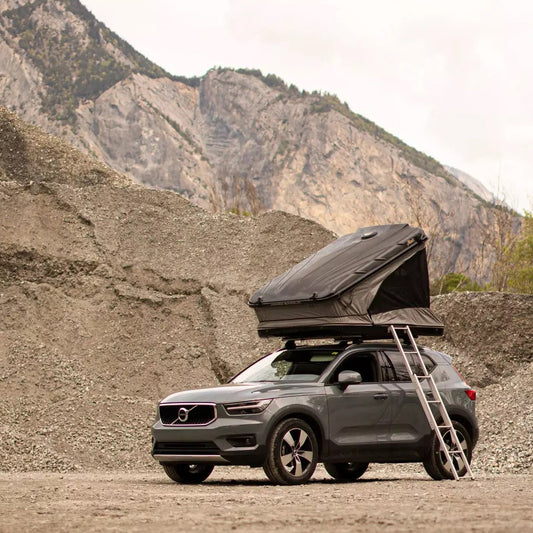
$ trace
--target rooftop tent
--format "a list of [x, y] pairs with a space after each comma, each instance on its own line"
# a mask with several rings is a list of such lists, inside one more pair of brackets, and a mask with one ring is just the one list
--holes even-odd
[[250, 298], [249, 305], [255, 309], [259, 321], [258, 332], [261, 337], [274, 336], [299, 339], [332, 337], [339, 338], [361, 337], [371, 339], [388, 337], [388, 325], [409, 325], [414, 334], [429, 335], [442, 335], [444, 326], [430, 310], [429, 283], [425, 243], [427, 237], [422, 229], [403, 224], [362, 228], [353, 233], [340, 238], [269, 282]]

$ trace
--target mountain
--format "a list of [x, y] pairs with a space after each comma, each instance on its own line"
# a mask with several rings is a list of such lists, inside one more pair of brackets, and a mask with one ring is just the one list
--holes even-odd
[[480, 181], [468, 174], [456, 168], [452, 167], [446, 165], [445, 168], [449, 173], [453, 175], [458, 179], [477, 195], [483, 200], [489, 203], [493, 203], [497, 201], [494, 194], [489, 191]]
[[[210, 214], [173, 192], [144, 188], [57, 138], [25, 123], [0, 105], [0, 381], [0, 471], [27, 470], [136, 470], [157, 466], [150, 456], [150, 431], [157, 400], [177, 390], [215, 385], [283, 342], [257, 338], [255, 314], [245, 303], [257, 288], [333, 240], [333, 234], [313, 222], [281, 212], [271, 212], [255, 217], [240, 217], [230, 213]], [[462, 293], [436, 297], [432, 308], [444, 318], [448, 334], [432, 341], [437, 348], [453, 354], [455, 363], [472, 385], [480, 388], [478, 407], [482, 437], [475, 459], [475, 468], [491, 472], [531, 472], [532, 373], [533, 295]]]
[[432, 236], [431, 271], [434, 278], [456, 269], [479, 279], [487, 279], [494, 256], [494, 208], [434, 159], [424, 155], [350, 109], [333, 95], [300, 91], [277, 77], [252, 70], [213, 69], [201, 78], [189, 79], [171, 76], [142, 56], [92, 16], [78, 0], [0, 0], [1, 19], [0, 32], [0, 100], [27, 120], [40, 125], [146, 186], [175, 190], [198, 205], [216, 211], [257, 214], [273, 208], [315, 220], [340, 235], [362, 226], [402, 221], [422, 226]]

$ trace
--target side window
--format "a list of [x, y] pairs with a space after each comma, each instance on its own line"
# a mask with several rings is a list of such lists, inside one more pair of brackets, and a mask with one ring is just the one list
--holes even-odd
[[[410, 377], [403, 358], [399, 352], [395, 351], [388, 351], [384, 354], [384, 358], [389, 360], [393, 368], [396, 375], [396, 381], [410, 381]], [[416, 374], [423, 374], [421, 367], [416, 358], [412, 354], [408, 354], [407, 357], [410, 363], [412, 371]], [[425, 365], [430, 374], [436, 365], [426, 354], [421, 354]]]
[[432, 359], [428, 356], [425, 354], [421, 354], [422, 356], [422, 358], [427, 369], [428, 373], [431, 373], [433, 369], [434, 369], [436, 365]]
[[375, 353], [359, 353], [348, 355], [338, 366], [333, 373], [331, 381], [334, 382], [338, 381], [338, 376], [341, 371], [350, 370], [357, 372], [361, 375], [363, 382], [379, 382], [378, 373], [378, 367]]
[[389, 357], [383, 352], [380, 357], [380, 363], [381, 377], [382, 381], [396, 381], [396, 375], [392, 364]]
[[384, 354], [389, 360], [394, 370], [395, 376], [395, 381], [410, 381], [409, 373], [406, 367], [402, 355], [398, 352], [388, 351]]

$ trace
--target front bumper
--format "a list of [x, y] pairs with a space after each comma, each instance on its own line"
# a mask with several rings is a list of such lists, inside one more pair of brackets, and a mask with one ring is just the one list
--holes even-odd
[[255, 415], [229, 416], [220, 416], [208, 425], [198, 426], [175, 426], [165, 425], [158, 419], [152, 427], [152, 457], [161, 463], [182, 463], [193, 464], [203, 462], [214, 464], [225, 464], [259, 466], [263, 464], [266, 457], [267, 420], [263, 413]]

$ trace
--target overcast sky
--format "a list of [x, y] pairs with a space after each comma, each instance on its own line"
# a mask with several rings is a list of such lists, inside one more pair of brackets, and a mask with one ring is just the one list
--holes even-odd
[[414, 0], [81, 0], [95, 16], [147, 57], [173, 74], [189, 76], [201, 75], [214, 66], [261, 69], [265, 74], [273, 73], [302, 89], [334, 93], [354, 111], [365, 116], [409, 144], [448, 165], [458, 168], [480, 180], [490, 189], [504, 194], [507, 202], [517, 209], [533, 209], [533, 4], [526, 0], [449, 0], [442, 2]]

